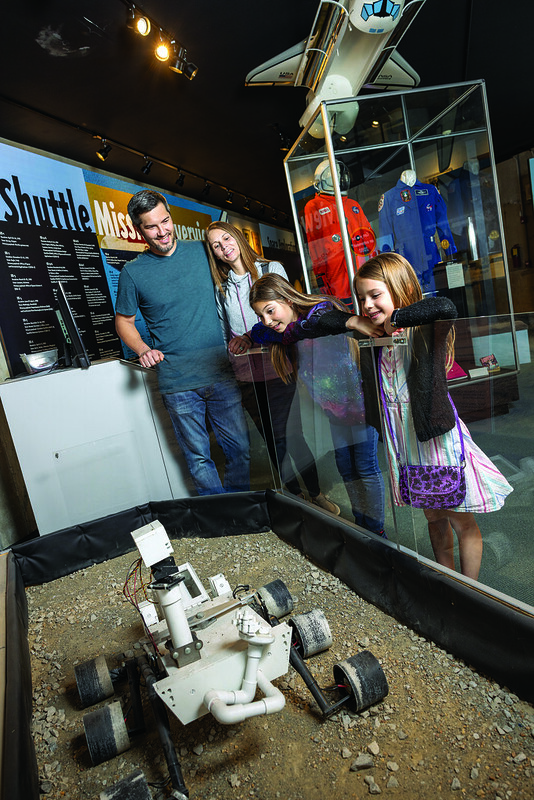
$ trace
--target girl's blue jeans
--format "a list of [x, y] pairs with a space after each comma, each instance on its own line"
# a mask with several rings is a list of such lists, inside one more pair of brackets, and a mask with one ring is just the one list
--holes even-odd
[[378, 434], [375, 429], [367, 425], [346, 426], [329, 421], [335, 452], [336, 464], [346, 488], [356, 524], [375, 533], [382, 533], [384, 528], [384, 480], [378, 464], [377, 448]]

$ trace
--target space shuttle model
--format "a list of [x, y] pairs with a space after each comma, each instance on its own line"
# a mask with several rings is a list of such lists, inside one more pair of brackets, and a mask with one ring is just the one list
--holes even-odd
[[[362, 87], [375, 87], [379, 89], [398, 89], [413, 88], [419, 84], [419, 76], [396, 51], [400, 40], [426, 0], [380, 0], [373, 2], [358, 0], [321, 0], [308, 38], [249, 72], [245, 82], [247, 86], [268, 85], [287, 85], [308, 87], [306, 110], [298, 122], [304, 128], [315, 114], [321, 102], [357, 96]], [[353, 127], [358, 111], [357, 103], [340, 105], [339, 110], [329, 104], [332, 126], [340, 134], [346, 133]], [[319, 138], [325, 135], [319, 118], [310, 129], [310, 133]]]

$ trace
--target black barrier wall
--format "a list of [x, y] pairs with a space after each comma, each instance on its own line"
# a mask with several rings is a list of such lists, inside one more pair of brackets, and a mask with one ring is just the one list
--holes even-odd
[[18, 800], [36, 800], [39, 796], [38, 772], [31, 730], [32, 702], [32, 680], [27, 636], [28, 630], [28, 617], [25, 590], [21, 571], [13, 554], [9, 553], [2, 556], [3, 561], [0, 570], [4, 587], [5, 682], [2, 688], [4, 696], [3, 744], [1, 753], [2, 765], [0, 780], [0, 797]]
[[532, 680], [534, 657], [532, 646], [534, 631], [534, 618], [528, 613], [512, 608], [508, 604], [420, 562], [413, 554], [401, 551], [395, 545], [363, 532], [337, 518], [328, 517], [313, 509], [297, 504], [289, 498], [267, 492], [272, 528], [280, 538], [296, 547], [315, 563], [332, 573], [363, 598], [481, 672], [493, 678], [530, 702], [534, 699]]

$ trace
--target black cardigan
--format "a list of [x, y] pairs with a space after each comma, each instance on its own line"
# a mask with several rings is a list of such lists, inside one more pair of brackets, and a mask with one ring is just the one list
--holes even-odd
[[[449, 399], [445, 367], [446, 359], [446, 342], [447, 336], [458, 314], [453, 302], [444, 297], [430, 297], [398, 310], [396, 321], [401, 328], [418, 326], [411, 340], [411, 356], [407, 379], [412, 416], [417, 437], [421, 441], [427, 441], [452, 429], [455, 425], [455, 415]], [[360, 364], [366, 408], [366, 421], [380, 431], [380, 421], [375, 372], [378, 348], [360, 349]], [[333, 310], [322, 315], [319, 326], [324, 335], [347, 333], [346, 322], [351, 315], [343, 311]]]

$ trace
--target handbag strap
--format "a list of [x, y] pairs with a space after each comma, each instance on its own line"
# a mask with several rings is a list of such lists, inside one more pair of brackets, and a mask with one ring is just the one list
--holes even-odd
[[[379, 353], [378, 368], [380, 391], [384, 414], [394, 447], [397, 459], [400, 463], [400, 455], [397, 441], [390, 418], [383, 386], [382, 373], [382, 348]], [[463, 464], [465, 460], [464, 451], [464, 440], [459, 421], [459, 419], [455, 405], [449, 393], [448, 394], [448, 398], [454, 411], [456, 426], [457, 426], [461, 445], [461, 463]]]

